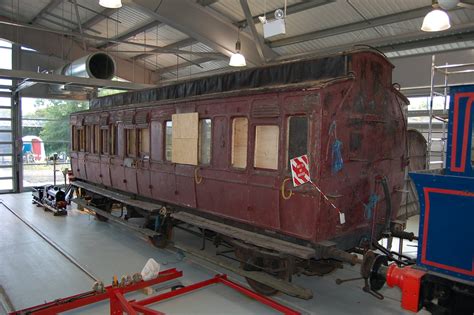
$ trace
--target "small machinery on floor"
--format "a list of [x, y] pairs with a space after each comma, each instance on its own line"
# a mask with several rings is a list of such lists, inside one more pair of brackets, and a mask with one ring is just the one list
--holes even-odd
[[417, 262], [411, 265], [402, 261], [397, 261], [389, 265], [390, 255], [378, 255], [371, 252], [366, 256], [362, 268], [362, 274], [368, 279], [370, 290], [377, 291], [386, 283], [390, 287], [398, 286], [402, 291], [402, 308], [418, 313], [423, 307], [435, 314], [474, 314], [474, 148], [473, 144], [474, 132], [474, 85], [468, 86], [451, 87], [446, 162], [446, 169], [430, 170], [410, 173], [418, 192], [421, 208]]
[[53, 166], [54, 178], [53, 185], [46, 185], [33, 187], [32, 197], [33, 197], [32, 202], [42, 207], [46, 210], [52, 211], [54, 215], [67, 215], [67, 206], [70, 202], [69, 197], [72, 192], [71, 187], [66, 185], [66, 175], [69, 175], [69, 171], [66, 169], [64, 172], [63, 170], [65, 189], [56, 183], [56, 165], [59, 155], [55, 154], [49, 158], [53, 162]]

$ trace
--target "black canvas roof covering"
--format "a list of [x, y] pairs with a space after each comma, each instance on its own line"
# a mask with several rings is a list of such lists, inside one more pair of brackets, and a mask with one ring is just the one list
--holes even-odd
[[275, 85], [283, 85], [338, 77], [346, 75], [346, 55], [335, 55], [330, 57], [308, 60], [303, 60], [248, 69], [201, 78], [160, 87], [150, 89], [128, 92], [99, 98], [91, 100], [90, 108], [93, 109], [132, 104], [147, 103], [157, 101], [170, 100], [215, 93], [219, 93], [239, 90], [244, 89], [265, 87]]

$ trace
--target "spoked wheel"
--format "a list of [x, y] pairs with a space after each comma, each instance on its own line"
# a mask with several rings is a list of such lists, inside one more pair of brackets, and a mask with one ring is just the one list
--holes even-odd
[[[235, 253], [237, 257], [241, 262], [241, 268], [246, 271], [258, 271], [266, 273], [283, 280], [287, 281], [291, 281], [291, 273], [288, 260], [280, 258], [261, 255], [252, 251], [237, 249]], [[268, 296], [274, 295], [279, 292], [277, 289], [252, 279], [246, 277], [246, 281], [253, 290], [261, 294]]]

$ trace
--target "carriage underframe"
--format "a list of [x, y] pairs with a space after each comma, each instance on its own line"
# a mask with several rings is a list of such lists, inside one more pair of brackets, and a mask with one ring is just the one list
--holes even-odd
[[[303, 243], [299, 240], [290, 241], [236, 227], [222, 222], [217, 218], [210, 219], [192, 214], [193, 209], [188, 209], [168, 204], [160, 204], [155, 201], [151, 202], [138, 199], [134, 196], [85, 182], [76, 180], [71, 183], [75, 187], [77, 197], [71, 201], [76, 203], [79, 209], [85, 209], [93, 211], [98, 220], [114, 222], [130, 230], [159, 248], [171, 246], [188, 254], [200, 260], [217, 265], [246, 278], [247, 282], [255, 291], [267, 295], [272, 295], [280, 292], [303, 299], [310, 299], [314, 296], [311, 290], [297, 285], [290, 281], [294, 275], [322, 276], [342, 266], [342, 262], [353, 264], [362, 263], [358, 256], [337, 248], [336, 242], [326, 241], [320, 244]], [[202, 239], [201, 248], [195, 248], [172, 240], [173, 229], [184, 230]], [[145, 222], [140, 226], [128, 221], [132, 218], [143, 218]], [[210, 242], [215, 248], [215, 253], [210, 253], [204, 249]], [[120, 216], [112, 214], [113, 207], [123, 209]], [[125, 207], [126, 213], [122, 212]]]

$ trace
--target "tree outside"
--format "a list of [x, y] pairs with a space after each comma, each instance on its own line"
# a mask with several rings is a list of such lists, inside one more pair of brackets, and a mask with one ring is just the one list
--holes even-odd
[[46, 156], [50, 156], [51, 154], [63, 152], [68, 153], [70, 148], [70, 136], [69, 115], [74, 112], [84, 110], [88, 108], [88, 102], [73, 101], [65, 100], [50, 100], [36, 99], [33, 106], [37, 108], [23, 115], [23, 120], [41, 122], [37, 128], [31, 127], [24, 127], [23, 132], [23, 136], [30, 135], [37, 135], [43, 140]]

